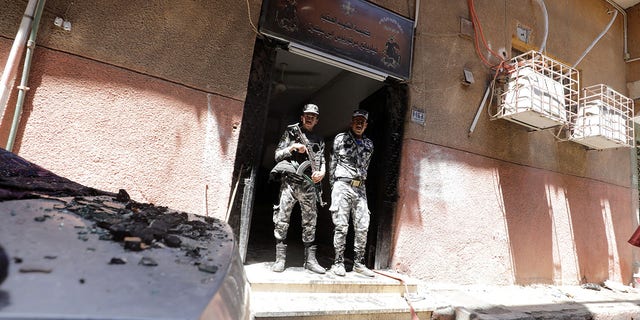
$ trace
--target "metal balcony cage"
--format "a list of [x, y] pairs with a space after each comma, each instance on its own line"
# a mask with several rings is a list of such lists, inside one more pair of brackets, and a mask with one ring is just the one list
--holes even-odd
[[634, 115], [634, 104], [632, 99], [626, 97], [603, 84], [590, 86], [582, 89], [577, 111], [573, 116], [570, 140], [594, 149], [603, 149], [619, 147], [635, 147], [633, 119]]
[[503, 85], [494, 87], [494, 95], [498, 100], [497, 112], [491, 117], [495, 119], [503, 119], [511, 121], [535, 130], [540, 130], [560, 126], [569, 126], [571, 120], [577, 110], [579, 95], [579, 74], [577, 70], [560, 62], [554, 60], [536, 51], [530, 51], [513, 58], [506, 64], [505, 71], [501, 76]]

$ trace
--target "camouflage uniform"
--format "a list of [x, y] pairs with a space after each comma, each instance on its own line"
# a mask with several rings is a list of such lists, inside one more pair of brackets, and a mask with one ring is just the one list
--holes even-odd
[[[303, 242], [308, 243], [315, 241], [315, 232], [317, 217], [317, 213], [315, 185], [310, 178], [310, 168], [307, 173], [308, 177], [302, 177], [293, 173], [284, 174], [281, 183], [279, 204], [274, 207], [273, 220], [275, 225], [274, 232], [275, 238], [279, 241], [283, 241], [286, 239], [292, 210], [296, 202], [300, 202], [302, 223], [303, 230], [302, 237]], [[287, 127], [279, 142], [275, 155], [276, 162], [287, 161], [296, 169], [309, 158], [306, 153], [289, 152], [289, 148], [293, 143], [300, 142], [297, 138], [297, 131], [294, 126], [298, 126], [298, 123]], [[315, 163], [316, 167], [321, 171], [325, 172], [324, 149], [324, 142], [320, 137], [305, 130], [301, 127], [302, 132], [307, 138], [316, 156]]]
[[354, 248], [356, 255], [356, 262], [361, 262], [363, 258], [367, 240], [367, 235], [370, 219], [370, 212], [368, 208], [365, 183], [367, 176], [367, 171], [374, 148], [372, 141], [364, 135], [360, 141], [355, 138], [352, 132], [348, 131], [337, 135], [334, 140], [333, 150], [329, 172], [332, 188], [330, 209], [335, 227], [334, 236], [334, 245], [337, 263], [342, 263], [343, 255], [346, 245], [346, 238], [348, 230], [349, 217], [351, 213], [355, 231]]

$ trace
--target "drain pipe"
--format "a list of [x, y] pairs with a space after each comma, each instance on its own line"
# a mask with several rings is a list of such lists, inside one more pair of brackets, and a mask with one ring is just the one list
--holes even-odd
[[24, 50], [26, 39], [33, 17], [34, 11], [36, 6], [37, 0], [29, 0], [17, 34], [10, 52], [1, 78], [0, 79], [0, 120], [4, 114], [10, 91], [10, 83], [15, 77], [20, 58]]
[[415, 0], [415, 5], [414, 22], [414, 29], [418, 28], [417, 27], [418, 21], [419, 10], [420, 4], [420, 0]]
[[613, 6], [613, 7], [623, 15], [623, 27], [624, 49], [624, 58], [625, 62], [629, 62], [634, 61], [640, 59], [640, 58], [630, 59], [630, 54], [628, 51], [628, 23], [627, 14], [624, 8], [623, 8], [614, 1], [612, 0], [606, 0], [606, 2]]
[[32, 23], [30, 35], [28, 40], [20, 86], [18, 86], [18, 96], [12, 124], [7, 143], [6, 150], [12, 152], [21, 116], [26, 93], [29, 88], [27, 87], [29, 75], [33, 53], [35, 49], [35, 43], [39, 27], [40, 21], [46, 0], [39, 0], [35, 13], [34, 19]]

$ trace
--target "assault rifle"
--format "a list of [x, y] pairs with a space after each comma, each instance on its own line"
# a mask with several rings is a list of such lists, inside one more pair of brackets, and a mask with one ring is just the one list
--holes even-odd
[[308, 159], [303, 162], [297, 169], [296, 173], [314, 184], [316, 193], [320, 206], [323, 207], [327, 204], [322, 198], [322, 192], [321, 183], [314, 183], [310, 176], [303, 173], [310, 167], [311, 169], [311, 173], [318, 171], [318, 169], [315, 161], [316, 157], [311, 145], [306, 137], [302, 132], [298, 123], [293, 127], [295, 127], [297, 135], [301, 143], [305, 146]]

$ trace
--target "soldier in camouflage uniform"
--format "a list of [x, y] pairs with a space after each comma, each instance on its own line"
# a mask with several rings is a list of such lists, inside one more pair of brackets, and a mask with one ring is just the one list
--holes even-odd
[[373, 278], [374, 273], [363, 264], [370, 218], [370, 212], [368, 208], [365, 184], [369, 163], [374, 149], [373, 142], [363, 134], [367, 126], [368, 112], [364, 110], [356, 110], [353, 114], [350, 130], [337, 135], [334, 140], [330, 166], [330, 182], [332, 187], [330, 211], [335, 228], [334, 237], [335, 261], [330, 271], [339, 276], [345, 276], [344, 257], [344, 252], [346, 245], [346, 238], [349, 227], [349, 218], [352, 217], [355, 232], [354, 245], [355, 257], [353, 271]]
[[[271, 269], [276, 272], [284, 272], [286, 259], [286, 246], [285, 242], [290, 221], [290, 215], [296, 202], [300, 203], [302, 226], [302, 238], [305, 248], [305, 258], [304, 267], [316, 273], [324, 274], [326, 270], [318, 264], [316, 259], [315, 233], [317, 217], [317, 209], [316, 202], [320, 200], [316, 191], [325, 174], [324, 147], [324, 140], [311, 132], [318, 122], [319, 110], [318, 105], [308, 104], [303, 107], [303, 114], [300, 119], [300, 123], [289, 125], [282, 136], [275, 152], [276, 167], [281, 173], [281, 182], [279, 204], [274, 207], [273, 219], [275, 227], [274, 234], [277, 242], [276, 249], [276, 260]], [[312, 160], [317, 171], [307, 170], [307, 176], [300, 173], [300, 166], [305, 167], [305, 161]], [[307, 152], [307, 148], [302, 142], [300, 134], [304, 134], [312, 151]], [[308, 159], [310, 152], [316, 159]]]

